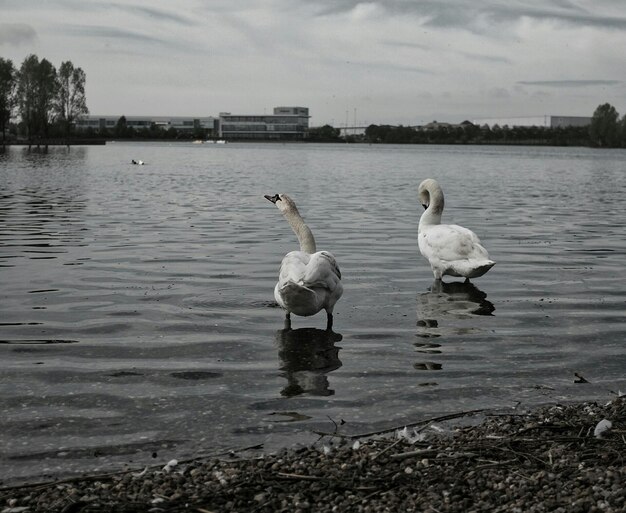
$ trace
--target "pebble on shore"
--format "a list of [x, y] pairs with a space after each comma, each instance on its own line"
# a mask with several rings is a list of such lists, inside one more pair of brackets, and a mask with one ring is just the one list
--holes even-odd
[[[626, 449], [626, 399], [619, 397], [607, 404], [586, 403], [543, 407], [528, 413], [487, 415], [481, 425], [456, 427], [452, 433], [423, 429], [424, 436], [410, 436], [411, 430], [404, 431], [402, 436], [371, 436], [357, 439], [339, 436], [324, 438], [315, 446], [250, 459], [173, 461], [143, 472], [127, 472], [105, 476], [89, 476], [50, 483], [0, 489], [0, 513], [184, 512], [213, 513], [229, 511], [252, 512], [464, 512], [479, 511], [502, 512], [616, 512], [626, 510], [626, 466], [623, 459]], [[596, 428], [605, 420], [600, 435]]]

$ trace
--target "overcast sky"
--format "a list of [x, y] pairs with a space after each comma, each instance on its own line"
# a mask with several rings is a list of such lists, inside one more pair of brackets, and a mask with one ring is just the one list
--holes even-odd
[[222, 111], [245, 114], [270, 113], [275, 105], [309, 106], [312, 126], [330, 123], [336, 126], [373, 123], [414, 124], [430, 121], [458, 121], [488, 117], [544, 115], [591, 115], [598, 105], [607, 101], [626, 114], [626, 0], [382, 0], [366, 2], [351, 0], [136, 0], [106, 2], [90, 0], [0, 0], [0, 56], [12, 60], [17, 68], [31, 52], [57, 66], [66, 59], [83, 68], [87, 77], [87, 101], [91, 114], [212, 116]]

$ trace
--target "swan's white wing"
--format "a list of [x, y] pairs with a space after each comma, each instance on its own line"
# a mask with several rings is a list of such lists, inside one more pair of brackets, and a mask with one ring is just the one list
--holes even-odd
[[420, 250], [425, 257], [431, 261], [434, 259], [447, 262], [452, 262], [458, 260], [485, 260], [489, 259], [488, 253], [481, 243], [477, 235], [469, 229], [456, 225], [434, 225], [428, 227], [420, 233], [419, 240], [419, 244]]
[[311, 259], [311, 255], [301, 251], [293, 251], [284, 256], [282, 261], [279, 273], [279, 285], [291, 282], [300, 283], [303, 279], [308, 265]]
[[421, 229], [418, 238], [420, 251], [428, 259], [436, 278], [440, 279], [442, 275], [462, 276], [468, 278], [472, 278], [480, 276], [487, 272], [495, 263], [490, 259], [487, 251], [482, 245], [478, 237], [472, 231], [458, 225], [432, 225]]
[[285, 256], [282, 261], [279, 273], [279, 278], [274, 291], [274, 295], [278, 304], [289, 312], [293, 312], [299, 315], [312, 315], [318, 312], [322, 307], [319, 299], [315, 291], [303, 284], [303, 280], [309, 263], [311, 258], [310, 254], [300, 251], [292, 251]]
[[315, 291], [322, 308], [326, 309], [331, 314], [335, 304], [343, 294], [343, 287], [341, 281], [341, 272], [333, 255], [326, 251], [321, 251], [312, 255], [305, 274], [304, 281], [305, 285]]
[[307, 266], [303, 279], [303, 283], [309, 287], [319, 287], [334, 290], [341, 279], [341, 273], [338, 265], [333, 255], [325, 250], [312, 254]]

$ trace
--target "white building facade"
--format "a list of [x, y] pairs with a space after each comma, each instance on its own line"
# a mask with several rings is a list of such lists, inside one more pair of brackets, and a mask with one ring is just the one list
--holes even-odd
[[[214, 117], [195, 117], [173, 116], [123, 116], [126, 120], [126, 127], [137, 130], [150, 129], [152, 126], [165, 130], [173, 128], [179, 131], [184, 131], [192, 132], [198, 128], [212, 131], [216, 130], [218, 119]], [[76, 121], [76, 129], [80, 131], [89, 128], [98, 131], [106, 130], [112, 132], [122, 116], [116, 116], [105, 115], [101, 116], [93, 115], [88, 115]]]
[[303, 140], [307, 137], [309, 128], [309, 109], [305, 107], [290, 106], [292, 107], [275, 107], [271, 115], [220, 113], [218, 136], [227, 140]]

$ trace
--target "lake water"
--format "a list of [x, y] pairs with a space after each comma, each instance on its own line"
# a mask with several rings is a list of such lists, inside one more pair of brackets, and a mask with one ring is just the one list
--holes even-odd
[[[53, 148], [46, 155], [15, 147], [0, 157], [0, 480], [2, 484], [147, 465], [261, 443], [266, 451], [316, 440], [315, 430], [361, 433], [475, 408], [522, 409], [546, 402], [586, 399], [608, 400], [620, 390], [626, 392], [626, 151], [577, 148], [239, 144], [220, 145], [115, 143], [100, 147]], [[273, 290], [281, 257], [297, 247], [296, 238], [276, 208], [262, 195], [289, 192], [315, 234], [319, 249], [332, 250], [341, 268], [345, 292], [335, 309], [334, 333], [325, 332], [325, 315], [293, 319], [291, 330], [284, 329], [284, 314], [274, 303]], [[476, 231], [498, 265], [468, 287], [447, 276], [443, 290], [432, 290], [432, 272], [417, 250], [418, 184], [426, 177], [438, 178], [446, 195], [444, 222], [462, 224]], [[132, 158], [145, 160], [145, 166], [130, 165]], [[576, 372], [590, 383], [574, 383]]]

